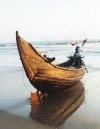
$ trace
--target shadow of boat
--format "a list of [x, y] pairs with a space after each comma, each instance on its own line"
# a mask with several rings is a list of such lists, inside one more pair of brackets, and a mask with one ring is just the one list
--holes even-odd
[[75, 111], [79, 108], [82, 103], [84, 99], [84, 88], [82, 83], [80, 80], [80, 82], [66, 90], [59, 93], [54, 94], [50, 95], [44, 100], [40, 100], [40, 102], [36, 101], [37, 100], [35, 97], [35, 101], [32, 101], [31, 99], [31, 110], [30, 114], [31, 118], [39, 122], [41, 122], [45, 124], [48, 124], [52, 126], [58, 126], [64, 123], [67, 118]]

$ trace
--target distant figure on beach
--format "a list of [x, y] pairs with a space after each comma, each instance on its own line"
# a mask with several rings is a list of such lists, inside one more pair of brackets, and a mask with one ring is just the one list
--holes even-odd
[[56, 57], [50, 58], [45, 55], [44, 56], [50, 64], [52, 62], [56, 59], [54, 58]]

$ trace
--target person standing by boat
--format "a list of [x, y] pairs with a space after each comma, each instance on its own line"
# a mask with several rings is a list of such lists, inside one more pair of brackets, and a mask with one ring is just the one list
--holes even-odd
[[77, 68], [82, 67], [80, 66], [84, 65], [84, 63], [82, 59], [84, 57], [81, 57], [80, 52], [80, 46], [76, 46], [74, 55], [73, 56], [73, 62], [72, 66], [76, 67]]
[[75, 51], [76, 54], [79, 54], [80, 50], [80, 47], [78, 46], [76, 46]]

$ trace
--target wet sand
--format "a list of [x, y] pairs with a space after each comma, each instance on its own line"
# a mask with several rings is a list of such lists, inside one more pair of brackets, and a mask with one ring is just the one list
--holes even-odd
[[[35, 89], [30, 88], [29, 83], [24, 75], [23, 70], [22, 68], [0, 68], [0, 129], [23, 129], [21, 128], [28, 129], [37, 129], [35, 128], [44, 129], [55, 128], [38, 122], [30, 117], [31, 107], [29, 97], [30, 99], [30, 89], [34, 91], [35, 93]], [[94, 72], [86, 73], [82, 81], [84, 83], [85, 93], [85, 97], [84, 101], [81, 105], [64, 123], [58, 127], [56, 128], [62, 129], [78, 129], [76, 128], [83, 129], [100, 129], [100, 111], [99, 113], [100, 105], [100, 81], [99, 79], [100, 75], [100, 71], [92, 71]]]

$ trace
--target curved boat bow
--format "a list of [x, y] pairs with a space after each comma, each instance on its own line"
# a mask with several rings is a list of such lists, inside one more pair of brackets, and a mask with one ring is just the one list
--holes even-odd
[[55, 65], [52, 64], [47, 61], [40, 53], [36, 51], [34, 47], [28, 43], [21, 37], [19, 36], [17, 30], [16, 33], [16, 37], [18, 49], [23, 66], [27, 76], [30, 82], [35, 88], [43, 93], [51, 93], [63, 90], [64, 89], [67, 87], [68, 88], [78, 82], [83, 76], [85, 72], [85, 70], [84, 66], [80, 66], [82, 67], [75, 69], [77, 68], [72, 68], [70, 67], [66, 68]]

